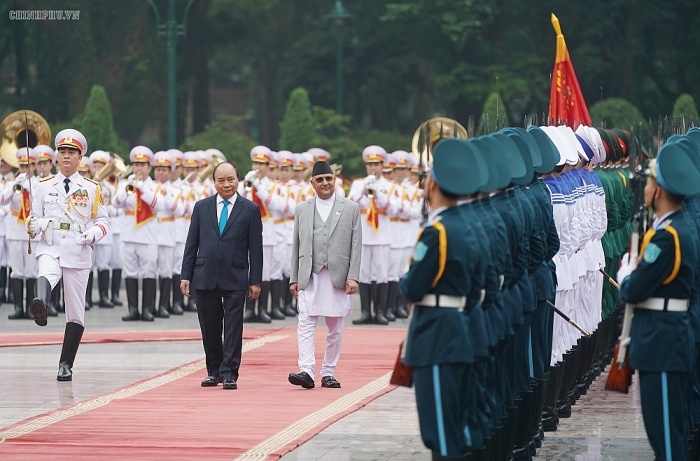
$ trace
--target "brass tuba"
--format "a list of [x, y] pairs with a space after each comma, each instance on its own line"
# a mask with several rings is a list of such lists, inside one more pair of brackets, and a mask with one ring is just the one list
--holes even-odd
[[106, 179], [111, 184], [115, 187], [118, 185], [119, 180], [129, 175], [132, 170], [132, 166], [126, 166], [122, 158], [113, 153], [110, 153], [111, 157], [110, 161], [96, 173], [93, 179], [98, 182]]
[[447, 138], [451, 138], [468, 139], [468, 134], [466, 129], [458, 122], [452, 119], [445, 117], [436, 117], [423, 122], [416, 130], [412, 139], [412, 153], [418, 160], [424, 170], [432, 161], [432, 154], [434, 146], [440, 139]]
[[29, 145], [28, 147], [33, 148], [40, 144], [51, 145], [51, 133], [50, 126], [42, 116], [36, 112], [27, 110], [27, 125], [25, 128], [25, 112], [22, 110], [11, 113], [0, 124], [0, 132], [2, 139], [0, 146], [0, 156], [2, 160], [16, 169], [19, 165], [16, 156], [17, 150], [23, 147], [27, 147], [27, 135], [28, 135]]
[[212, 156], [211, 160], [210, 160], [208, 165], [197, 175], [197, 179], [201, 182], [205, 181], [205, 180], [213, 175], [214, 170], [216, 166], [223, 162], [219, 157]]

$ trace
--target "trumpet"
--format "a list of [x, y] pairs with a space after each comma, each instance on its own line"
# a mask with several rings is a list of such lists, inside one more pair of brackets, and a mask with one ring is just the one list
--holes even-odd
[[256, 171], [255, 174], [249, 179], [244, 180], [244, 188], [247, 192], [251, 192], [253, 190], [254, 186], [253, 181], [258, 178], [258, 174]]
[[365, 194], [369, 199], [373, 199], [375, 197], [376, 193], [375, 189], [374, 188], [374, 184], [372, 183], [365, 185]]
[[13, 188], [14, 194], [18, 195], [23, 193], [24, 189], [23, 184], [17, 183], [13, 186]]
[[139, 176], [135, 174], [131, 176], [130, 176], [125, 187], [127, 194], [134, 194], [135, 192], [135, 185], [134, 185], [136, 181], [140, 181], [140, 176]]

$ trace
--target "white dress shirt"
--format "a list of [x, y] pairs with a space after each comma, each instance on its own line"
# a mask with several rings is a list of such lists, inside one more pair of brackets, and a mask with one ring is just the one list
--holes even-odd
[[[222, 210], [224, 205], [223, 203], [224, 199], [219, 195], [217, 193], [217, 223], [220, 222]], [[228, 212], [227, 218], [230, 218], [232, 210], [236, 200], [238, 194], [234, 193], [232, 197], [228, 199], [229, 203], [227, 206]]]

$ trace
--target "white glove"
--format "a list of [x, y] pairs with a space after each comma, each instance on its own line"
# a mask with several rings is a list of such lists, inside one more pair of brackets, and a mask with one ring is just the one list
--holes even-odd
[[376, 179], [375, 175], [368, 175], [365, 180], [365, 185], [369, 184], [373, 184], [376, 180]]
[[256, 194], [260, 200], [264, 201], [268, 199], [269, 194], [268, 190], [265, 188], [259, 179], [257, 179], [253, 181], [253, 186], [254, 184]]
[[50, 219], [46, 218], [39, 218], [33, 215], [29, 217], [27, 223], [28, 233], [33, 236], [40, 232], [45, 231], [48, 226]]
[[621, 258], [621, 264], [618, 270], [617, 275], [617, 280], [619, 284], [622, 284], [622, 281], [633, 272], [637, 265], [637, 257], [631, 257], [629, 253], [625, 253]]
[[258, 173], [254, 170], [250, 170], [245, 176], [244, 180], [252, 180], [252, 178]]
[[87, 230], [78, 236], [78, 243], [84, 245], [91, 245], [95, 243], [96, 232], [101, 232], [98, 228], [94, 227]]

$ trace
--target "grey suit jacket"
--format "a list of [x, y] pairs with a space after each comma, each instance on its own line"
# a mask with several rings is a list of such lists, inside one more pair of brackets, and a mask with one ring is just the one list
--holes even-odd
[[[358, 281], [359, 276], [362, 240], [361, 219], [359, 205], [336, 194], [334, 206], [328, 218], [332, 220], [330, 232], [328, 239], [328, 268], [334, 288], [345, 289], [347, 279]], [[313, 197], [297, 205], [295, 210], [290, 283], [298, 283], [298, 289], [305, 289], [308, 285], [312, 270], [313, 227], [316, 199]]]

